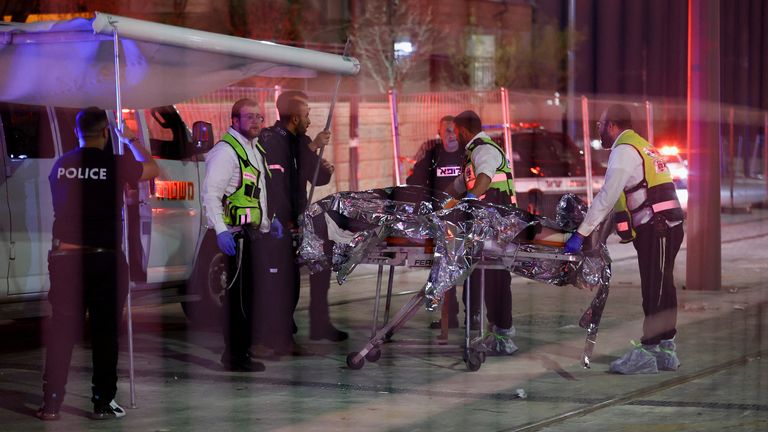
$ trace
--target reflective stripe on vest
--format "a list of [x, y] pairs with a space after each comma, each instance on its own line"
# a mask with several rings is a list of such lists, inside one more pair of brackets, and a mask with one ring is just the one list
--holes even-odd
[[[259, 181], [261, 173], [257, 168], [253, 166], [249, 160], [246, 152], [241, 143], [231, 134], [227, 133], [221, 139], [231, 146], [237, 155], [241, 174], [241, 184], [232, 194], [224, 197], [223, 201], [224, 213], [223, 217], [224, 221], [227, 225], [243, 225], [250, 224], [259, 225], [261, 222], [261, 205], [259, 199], [260, 192]], [[257, 150], [263, 153], [263, 149], [256, 143]]]
[[[473, 166], [468, 166], [469, 174], [468, 178], [466, 181], [466, 186], [468, 190], [473, 188], [476, 180], [476, 176], [474, 174]], [[491, 183], [504, 182], [508, 180], [507, 174], [503, 172], [499, 172], [497, 171], [491, 179]]]
[[681, 206], [679, 202], [675, 200], [669, 200], [659, 203], [653, 204], [651, 207], [654, 213], [657, 213], [662, 211], [676, 208], [680, 208]]

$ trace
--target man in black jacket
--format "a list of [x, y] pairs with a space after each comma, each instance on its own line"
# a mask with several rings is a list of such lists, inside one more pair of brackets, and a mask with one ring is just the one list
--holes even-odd
[[[453, 128], [453, 116], [447, 115], [441, 118], [438, 127], [438, 137], [425, 141], [420, 147], [415, 157], [416, 161], [411, 174], [407, 178], [405, 182], [409, 185], [423, 186], [430, 195], [423, 198], [427, 199], [438, 195], [446, 190], [462, 172], [465, 155], [464, 149], [460, 146]], [[458, 303], [455, 288], [446, 292], [444, 305], [448, 307], [447, 313], [443, 312], [443, 316], [448, 316], [448, 328], [458, 328]], [[437, 320], [430, 323], [430, 328], [437, 329], [441, 328], [441, 321]], [[479, 300], [479, 290], [474, 290], [478, 292], [477, 299], [473, 298], [473, 303]], [[479, 313], [479, 305], [473, 310], [475, 314]]]
[[[319, 158], [316, 151], [328, 144], [330, 137], [330, 131], [320, 131], [313, 140], [306, 135], [307, 130], [311, 123], [307, 95], [299, 91], [285, 91], [277, 99], [277, 107], [280, 119], [272, 127], [262, 130], [259, 141], [264, 146], [272, 175], [268, 185], [268, 191], [271, 210], [291, 233], [297, 232], [300, 218], [307, 205], [307, 184], [311, 182], [317, 165], [320, 165], [316, 186], [328, 184], [335, 168], [326, 160]], [[330, 286], [330, 269], [310, 276], [310, 338], [314, 340], [323, 339], [338, 341], [346, 339], [348, 335], [331, 325], [327, 297]], [[295, 246], [291, 246], [291, 258], [283, 261], [283, 266], [290, 269], [289, 285], [291, 289], [289, 293], [293, 311], [298, 300], [300, 283], [298, 267], [293, 259]], [[294, 355], [303, 351], [295, 350]], [[289, 245], [291, 236], [287, 235]]]

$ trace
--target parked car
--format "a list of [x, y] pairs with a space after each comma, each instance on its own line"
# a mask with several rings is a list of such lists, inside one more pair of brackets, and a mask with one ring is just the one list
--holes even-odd
[[[587, 182], [584, 155], [566, 133], [548, 131], [535, 125], [526, 125], [527, 127], [515, 129], [511, 134], [512, 146], [512, 162], [518, 206], [534, 213], [553, 218], [556, 205], [564, 193], [574, 193], [585, 199], [587, 194]], [[603, 180], [602, 176], [593, 174], [593, 191], [597, 192]], [[503, 133], [491, 133], [490, 136], [504, 149]]]

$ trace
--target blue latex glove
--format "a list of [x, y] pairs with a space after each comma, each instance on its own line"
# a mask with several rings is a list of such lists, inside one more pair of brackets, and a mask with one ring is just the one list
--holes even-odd
[[232, 256], [236, 255], [236, 247], [233, 235], [229, 231], [225, 231], [217, 235], [217, 243], [220, 250], [227, 255]]
[[468, 191], [466, 194], [465, 198], [472, 199], [477, 199], [477, 196], [474, 194]]
[[278, 218], [274, 217], [272, 220], [269, 233], [273, 238], [280, 239], [282, 238], [284, 234], [284, 230], [283, 226], [279, 220]]
[[578, 232], [574, 232], [570, 238], [567, 241], [564, 249], [565, 253], [576, 253], [581, 251], [583, 245], [584, 237], [580, 234]]

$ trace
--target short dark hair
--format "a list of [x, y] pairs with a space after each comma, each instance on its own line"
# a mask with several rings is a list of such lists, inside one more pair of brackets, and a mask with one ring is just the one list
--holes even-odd
[[450, 115], [444, 115], [440, 120], [440, 124], [442, 124], [444, 122], [453, 122], [454, 118], [454, 116]]
[[231, 118], [239, 117], [241, 109], [246, 106], [253, 107], [258, 107], [258, 103], [254, 100], [249, 98], [244, 98], [235, 102], [232, 108], [231, 113]]
[[471, 133], [476, 134], [482, 131], [482, 123], [480, 117], [473, 111], [467, 110], [454, 117], [453, 123], [457, 126], [467, 129]]
[[306, 104], [308, 97], [304, 92], [297, 90], [288, 90], [281, 93], [276, 100], [276, 105], [278, 112], [281, 121], [286, 121], [291, 115], [299, 115], [299, 110], [300, 106]]
[[76, 127], [80, 137], [90, 137], [99, 136], [108, 124], [107, 116], [104, 110], [94, 106], [91, 106], [79, 111], [76, 117]]
[[608, 107], [606, 111], [606, 122], [612, 122], [622, 129], [632, 129], [632, 122], [631, 113], [628, 108], [624, 105], [620, 104], [615, 104]]

